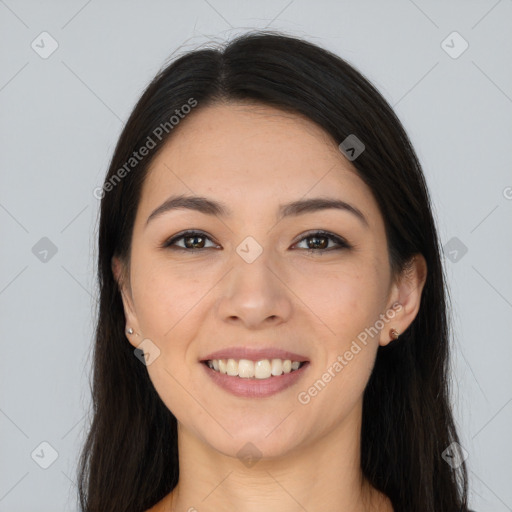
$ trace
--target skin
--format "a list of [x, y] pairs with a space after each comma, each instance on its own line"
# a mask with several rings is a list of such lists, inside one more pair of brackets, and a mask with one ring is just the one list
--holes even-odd
[[[161, 352], [146, 368], [159, 396], [178, 420], [180, 480], [174, 491], [152, 508], [151, 512], [180, 510], [261, 512], [304, 511], [340, 512], [392, 511], [391, 502], [363, 479], [359, 459], [363, 393], [374, 364], [377, 348], [391, 342], [390, 327], [403, 334], [417, 314], [427, 270], [424, 258], [419, 254], [406, 274], [392, 278], [383, 219], [371, 192], [328, 134], [309, 120], [265, 106], [230, 102], [199, 109], [182, 121], [152, 165], [145, 181], [134, 225], [130, 266], [113, 257], [112, 268], [122, 290], [127, 325], [136, 332], [126, 337], [135, 348], [147, 337]], [[212, 351], [238, 344], [254, 347], [276, 346], [302, 354], [310, 360], [309, 368], [295, 385], [269, 398], [237, 398], [212, 383], [199, 360]], [[307, 404], [300, 403], [296, 395], [312, 386], [365, 329], [370, 327], [397, 302], [403, 306], [375, 337], [371, 337], [353, 359]], [[164, 213], [146, 224], [147, 217], [172, 194], [201, 195], [225, 203], [234, 213], [230, 219], [183, 209]], [[351, 212], [330, 209], [276, 221], [278, 205], [289, 201], [320, 196], [342, 199], [361, 210], [368, 222], [367, 227]], [[206, 250], [188, 249], [188, 253], [159, 248], [160, 244], [186, 229], [204, 231]], [[315, 254], [307, 253], [309, 232], [320, 229], [339, 235], [354, 247], [337, 250], [317, 249]], [[250, 265], [235, 250], [247, 236], [252, 236], [264, 250]], [[250, 441], [262, 455], [255, 465], [247, 467], [236, 453]], [[175, 242], [182, 247], [187, 239]]]

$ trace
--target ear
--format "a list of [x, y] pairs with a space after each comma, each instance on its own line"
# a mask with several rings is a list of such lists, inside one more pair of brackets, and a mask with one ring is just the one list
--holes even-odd
[[[127, 270], [124, 263], [116, 256], [114, 256], [111, 261], [112, 272], [117, 283], [122, 299], [126, 322], [125, 329], [125, 335], [130, 343], [136, 348], [142, 340], [138, 321], [133, 302], [129, 280], [127, 274]], [[133, 334], [128, 334], [126, 331], [129, 328], [133, 329]]]
[[390, 295], [390, 299], [386, 311], [395, 310], [395, 316], [386, 323], [385, 327], [381, 330], [379, 342], [380, 346], [385, 346], [394, 340], [389, 334], [390, 329], [396, 329], [400, 335], [408, 328], [415, 318], [420, 308], [422, 291], [427, 277], [427, 265], [424, 256], [418, 253], [414, 255], [409, 263], [393, 286]]

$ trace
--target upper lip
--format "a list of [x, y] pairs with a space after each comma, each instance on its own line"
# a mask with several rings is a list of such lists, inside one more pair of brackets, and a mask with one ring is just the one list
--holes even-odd
[[246, 359], [256, 361], [266, 359], [277, 359], [297, 361], [301, 362], [310, 360], [307, 357], [293, 352], [274, 347], [264, 348], [254, 348], [237, 346], [235, 347], [229, 347], [215, 351], [204, 357], [200, 358], [201, 361], [206, 361], [216, 359], [236, 359], [234, 360]]

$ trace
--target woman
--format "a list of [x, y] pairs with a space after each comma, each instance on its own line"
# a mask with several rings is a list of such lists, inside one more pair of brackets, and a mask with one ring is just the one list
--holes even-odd
[[121, 134], [103, 187], [94, 193], [102, 199], [99, 232], [99, 271], [100, 303], [95, 346], [93, 394], [94, 418], [81, 458], [79, 484], [82, 511], [312, 511], [447, 512], [467, 510], [467, 474], [449, 402], [448, 372], [449, 338], [445, 285], [438, 238], [422, 169], [402, 125], [381, 95], [362, 75], [342, 59], [306, 41], [276, 33], [244, 34], [220, 49], [203, 49], [184, 54], [160, 72], [144, 92]]

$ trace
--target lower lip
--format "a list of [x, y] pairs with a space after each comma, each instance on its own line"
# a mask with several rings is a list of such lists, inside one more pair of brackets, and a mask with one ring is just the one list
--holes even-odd
[[238, 397], [257, 398], [263, 398], [271, 396], [292, 386], [301, 378], [309, 366], [309, 362], [305, 362], [300, 368], [289, 373], [278, 376], [272, 376], [267, 379], [243, 378], [236, 376], [232, 376], [218, 372], [210, 368], [204, 363], [200, 363], [204, 368], [210, 378], [220, 387]]

